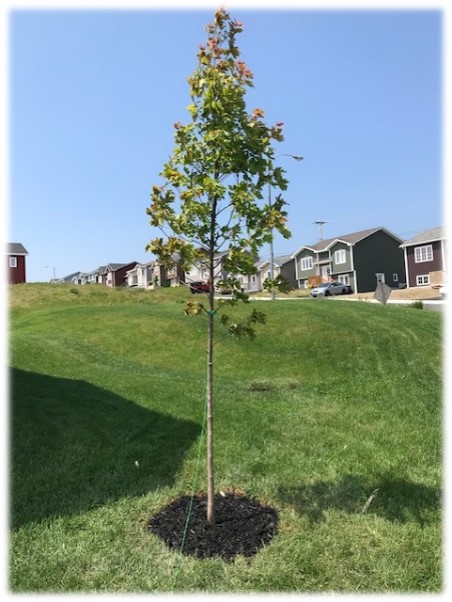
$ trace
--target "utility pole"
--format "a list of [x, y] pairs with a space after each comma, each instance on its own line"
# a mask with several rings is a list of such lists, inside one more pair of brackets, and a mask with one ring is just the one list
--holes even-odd
[[[273, 230], [271, 234], [270, 249], [270, 279], [273, 280], [274, 278], [274, 261], [273, 238]], [[297, 161], [302, 161], [303, 157], [299, 155], [287, 153], [279, 153], [274, 157], [283, 156], [287, 156], [292, 158]], [[272, 205], [272, 188], [269, 182], [268, 189], [268, 204], [270, 208]], [[275, 299], [275, 291], [276, 290], [272, 289], [271, 294], [271, 300], [274, 301]]]
[[323, 225], [330, 222], [323, 220], [316, 220], [316, 221], [312, 223], [319, 226], [319, 230], [320, 240], [323, 240]]

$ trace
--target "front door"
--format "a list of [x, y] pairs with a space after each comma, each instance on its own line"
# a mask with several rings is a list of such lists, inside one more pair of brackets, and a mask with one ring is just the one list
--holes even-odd
[[328, 265], [323, 265], [325, 266], [321, 266], [321, 274], [323, 281], [328, 281], [329, 279], [330, 273], [330, 269]]

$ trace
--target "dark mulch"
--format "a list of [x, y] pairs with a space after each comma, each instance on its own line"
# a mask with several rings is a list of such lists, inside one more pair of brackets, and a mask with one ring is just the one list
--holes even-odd
[[[262, 505], [255, 500], [232, 493], [215, 495], [215, 524], [211, 526], [207, 522], [207, 496], [194, 496], [190, 519], [182, 551], [185, 554], [203, 558], [216, 556], [230, 561], [239, 554], [248, 557], [257, 553], [261, 547], [269, 543], [275, 535], [278, 521], [278, 512], [273, 508]], [[150, 519], [147, 525], [147, 529], [161, 538], [171, 549], [180, 551], [191, 498], [187, 495], [175, 500]]]

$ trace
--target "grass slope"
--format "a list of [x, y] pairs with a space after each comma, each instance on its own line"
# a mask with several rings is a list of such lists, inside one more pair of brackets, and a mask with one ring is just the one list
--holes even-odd
[[[216, 489], [237, 489], [277, 507], [280, 514], [280, 530], [272, 543], [251, 560], [240, 558], [233, 563], [177, 556], [145, 530], [146, 521], [170, 500], [192, 491], [204, 408], [206, 332], [203, 317], [182, 314], [187, 290], [144, 291], [45, 285], [13, 286], [10, 293], [11, 492], [10, 587], [14, 592], [420, 592], [439, 592], [442, 587], [441, 517], [441, 458], [442, 380], [441, 314], [411, 308], [325, 300], [307, 300], [252, 304], [268, 314], [255, 342], [231, 340], [218, 324], [216, 348]], [[206, 489], [203, 448], [197, 491]], [[361, 512], [374, 490], [376, 494], [365, 513]]]

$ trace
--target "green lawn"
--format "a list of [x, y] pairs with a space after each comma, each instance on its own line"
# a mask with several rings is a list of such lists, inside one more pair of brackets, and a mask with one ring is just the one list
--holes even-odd
[[[230, 564], [218, 559], [200, 560], [175, 554], [145, 528], [147, 520], [169, 501], [192, 490], [202, 424], [205, 388], [206, 338], [204, 317], [183, 315], [187, 290], [108, 290], [100, 286], [20, 285], [11, 288], [10, 305], [11, 490], [10, 589], [15, 592], [344, 592], [442, 592], [442, 315], [410, 307], [384, 306], [338, 300], [310, 300], [251, 303], [267, 314], [267, 325], [260, 327], [255, 342], [231, 340], [218, 324], [216, 350], [216, 489], [237, 489], [277, 508], [280, 516], [278, 536], [252, 559], [240, 558]], [[203, 449], [197, 492], [206, 490]], [[366, 513], [361, 511], [374, 490], [378, 490]]]

